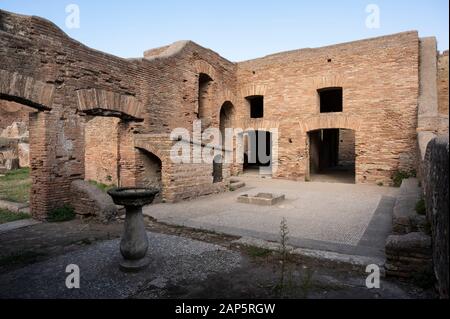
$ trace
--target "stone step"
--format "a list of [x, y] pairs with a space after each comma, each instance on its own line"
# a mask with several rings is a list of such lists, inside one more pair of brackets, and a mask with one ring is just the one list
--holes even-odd
[[229, 188], [232, 191], [234, 191], [241, 188], [245, 187], [246, 184], [244, 182], [238, 181], [234, 181], [236, 182], [231, 182]]
[[1, 234], [18, 229], [36, 225], [41, 223], [41, 222], [31, 219], [23, 219], [25, 220], [20, 220], [7, 223], [3, 224], [0, 225], [0, 234]]
[[18, 203], [2, 200], [0, 200], [0, 208], [16, 213], [20, 213], [21, 212], [25, 213], [29, 213], [29, 204], [25, 203]]
[[403, 181], [393, 210], [393, 230], [394, 234], [405, 234], [416, 231], [422, 228], [425, 221], [425, 216], [420, 216], [416, 211], [416, 205], [421, 197], [421, 189], [418, 180], [415, 178], [410, 178]]

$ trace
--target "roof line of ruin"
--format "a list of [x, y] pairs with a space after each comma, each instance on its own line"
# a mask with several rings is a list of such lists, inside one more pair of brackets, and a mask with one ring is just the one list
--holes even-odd
[[[334, 49], [339, 47], [343, 47], [355, 44], [394, 38], [402, 35], [415, 34], [419, 37], [417, 30], [406, 31], [392, 34], [369, 38], [362, 39], [314, 48], [303, 48], [279, 52], [257, 58], [234, 62], [222, 57], [220, 54], [213, 50], [202, 46], [190, 40], [185, 40], [177, 41], [169, 45], [150, 49], [145, 51], [143, 57], [129, 58], [125, 58], [99, 50], [90, 47], [71, 37], [54, 23], [46, 18], [32, 15], [26, 15], [15, 13], [0, 9], [0, 15], [4, 14], [21, 19], [32, 20], [37, 20], [48, 25], [68, 39], [83, 47], [108, 57], [112, 57], [118, 59], [131, 62], [138, 61], [150, 61], [169, 58], [173, 57], [179, 54], [189, 45], [193, 45], [203, 49], [209, 51], [224, 60], [232, 64], [238, 65], [243, 63], [279, 57], [284, 55], [305, 53], [329, 49]], [[448, 50], [444, 50], [441, 54], [448, 54]], [[0, 28], [0, 33], [5, 31]]]

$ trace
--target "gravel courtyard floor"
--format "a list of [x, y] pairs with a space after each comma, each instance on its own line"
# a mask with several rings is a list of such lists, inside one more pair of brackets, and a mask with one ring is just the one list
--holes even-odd
[[[0, 298], [208, 298], [433, 298], [433, 293], [406, 283], [383, 279], [380, 289], [366, 289], [364, 274], [308, 262], [293, 257], [285, 260], [286, 270], [282, 272], [280, 266], [280, 257], [279, 253], [248, 247], [238, 246], [231, 244], [238, 237], [222, 235], [180, 227], [172, 227], [148, 221], [150, 247], [148, 255], [152, 261], [148, 269], [138, 274], [126, 274], [119, 271], [119, 234], [123, 225], [119, 222], [109, 225], [87, 224], [76, 220], [60, 224], [40, 224], [0, 234]], [[67, 274], [65, 270], [70, 263], [80, 266], [81, 289], [68, 290], [65, 285]], [[285, 279], [282, 284], [280, 279], [283, 272]]]

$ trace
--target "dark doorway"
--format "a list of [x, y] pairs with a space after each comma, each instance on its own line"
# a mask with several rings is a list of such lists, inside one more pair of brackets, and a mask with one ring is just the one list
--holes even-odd
[[210, 93], [211, 87], [211, 85], [213, 81], [211, 77], [207, 74], [201, 73], [199, 76], [198, 100], [198, 105], [197, 118], [200, 119], [204, 119], [207, 115], [207, 107], [208, 101], [211, 97], [211, 91]]
[[309, 132], [310, 179], [313, 181], [332, 181], [339, 182], [354, 183], [355, 179], [355, 143], [354, 132], [350, 130], [334, 129], [325, 129]]
[[222, 156], [219, 155], [215, 157], [213, 163], [213, 183], [218, 183], [223, 181], [223, 171]]
[[228, 101], [222, 105], [220, 113], [220, 122], [219, 124], [220, 130], [222, 137], [222, 147], [226, 147], [225, 143], [226, 133], [226, 129], [232, 128], [234, 112], [234, 107], [232, 103]]
[[326, 88], [318, 90], [320, 101], [320, 113], [343, 112], [343, 92], [342, 88]]
[[244, 165], [244, 170], [252, 170], [264, 168], [269, 171], [272, 165], [272, 134], [267, 131], [249, 131], [247, 139], [245, 144]]
[[139, 181], [139, 186], [145, 187], [156, 188], [160, 191], [155, 198], [155, 202], [158, 203], [162, 201], [163, 197], [162, 169], [162, 162], [160, 158], [154, 154], [148, 151], [143, 149], [139, 149], [140, 170]]

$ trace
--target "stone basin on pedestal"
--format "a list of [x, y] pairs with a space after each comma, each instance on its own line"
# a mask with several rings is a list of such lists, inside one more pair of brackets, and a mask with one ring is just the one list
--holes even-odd
[[124, 230], [120, 245], [120, 249], [123, 259], [120, 264], [120, 268], [124, 271], [129, 272], [134, 272], [139, 271], [145, 268], [149, 265], [150, 261], [146, 254], [149, 246], [148, 239], [144, 224], [142, 212], [142, 207], [152, 203], [159, 190], [154, 188], [118, 188], [107, 191], [112, 198], [115, 204], [125, 206], [126, 214]]

